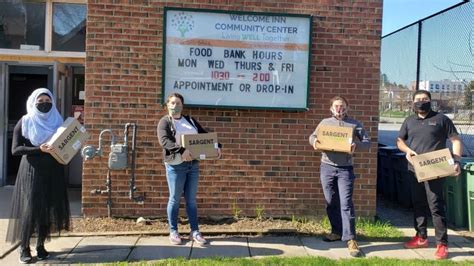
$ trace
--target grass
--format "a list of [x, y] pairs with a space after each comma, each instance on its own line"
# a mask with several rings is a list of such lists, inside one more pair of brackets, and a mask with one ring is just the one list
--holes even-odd
[[375, 221], [364, 218], [357, 218], [356, 224], [356, 228], [357, 234], [359, 239], [363, 240], [378, 241], [382, 240], [399, 241], [403, 241], [405, 238], [402, 232], [395, 227], [394, 227], [388, 222], [381, 221], [379, 220]]
[[242, 209], [239, 208], [237, 204], [237, 199], [234, 199], [234, 202], [232, 204], [232, 212], [234, 219], [238, 220], [241, 217]]
[[[399, 266], [397, 265], [410, 266], [439, 265], [472, 265], [472, 261], [463, 261], [457, 262], [450, 260], [440, 261], [415, 259], [407, 260], [374, 257], [366, 258], [359, 258], [335, 260], [323, 257], [278, 257], [273, 256], [262, 258], [243, 258], [213, 257], [189, 260], [184, 258], [177, 258], [155, 261], [129, 262], [119, 262], [112, 264], [101, 264], [104, 265], [161, 265], [172, 266], [176, 265], [211, 266], [220, 265], [241, 266], [294, 265], [325, 265], [357, 266], [368, 265]], [[403, 233], [387, 222], [380, 221], [364, 218], [357, 218], [356, 223], [356, 227], [358, 239], [369, 241], [400, 241], [404, 240]], [[322, 235], [330, 232], [330, 224], [327, 217], [292, 217], [291, 223], [295, 226], [300, 234], [307, 235]]]
[[336, 260], [320, 257], [269, 257], [260, 259], [238, 258], [227, 258], [216, 257], [212, 258], [198, 259], [187, 260], [183, 258], [177, 259], [172, 259], [150, 262], [137, 262], [135, 263], [123, 262], [105, 265], [117, 265], [121, 266], [130, 265], [174, 265], [213, 266], [219, 265], [242, 266], [293, 265], [326, 265], [349, 266], [368, 265], [399, 266], [397, 265], [410, 266], [439, 265], [472, 265], [472, 261], [456, 262], [449, 260], [442, 261], [424, 260], [406, 260], [377, 258], [368, 258], [346, 259]]
[[258, 220], [262, 220], [264, 219], [265, 211], [265, 207], [262, 205], [257, 205], [256, 209], [255, 210], [256, 219]]
[[379, 113], [380, 117], [384, 117], [399, 118], [404, 118], [411, 114], [409, 113], [411, 112], [395, 111], [389, 111], [385, 112], [381, 112]]
[[[356, 221], [356, 230], [357, 238], [361, 240], [374, 241], [403, 241], [405, 238], [402, 232], [388, 222], [378, 221], [380, 220], [374, 221], [370, 219], [358, 217]], [[331, 228], [329, 220], [326, 216], [322, 218], [294, 217], [292, 219], [292, 223], [299, 233], [313, 235], [323, 235], [329, 233]]]

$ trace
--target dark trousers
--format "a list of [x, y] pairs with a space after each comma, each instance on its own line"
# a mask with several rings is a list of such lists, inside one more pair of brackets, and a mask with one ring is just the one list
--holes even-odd
[[331, 231], [342, 236], [342, 241], [347, 241], [355, 238], [355, 212], [352, 197], [355, 177], [352, 166], [342, 167], [333, 166], [322, 162], [320, 172], [321, 181], [326, 202], [326, 210], [332, 228]]
[[419, 237], [426, 238], [427, 234], [428, 208], [431, 214], [435, 231], [435, 237], [438, 244], [447, 244], [448, 241], [447, 232], [444, 191], [444, 179], [439, 179], [427, 181], [420, 183], [419, 184], [414, 173], [409, 170], [409, 175], [414, 213], [414, 227]]

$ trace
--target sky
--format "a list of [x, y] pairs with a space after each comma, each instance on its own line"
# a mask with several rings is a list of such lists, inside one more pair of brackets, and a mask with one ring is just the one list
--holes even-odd
[[[455, 80], [472, 80], [473, 55], [469, 45], [474, 39], [474, 34], [472, 30], [472, 0], [470, 4], [466, 4], [450, 10], [438, 16], [426, 20], [422, 27], [420, 63], [419, 74], [420, 80], [440, 80], [444, 79]], [[462, 2], [462, 0], [384, 0], [383, 29], [382, 49], [381, 58], [381, 72], [387, 75], [389, 81], [408, 86], [417, 79], [418, 26], [413, 26], [395, 34], [387, 35], [397, 30]]]
[[463, 1], [464, 0], [383, 0], [383, 11], [382, 32], [382, 36], [386, 35], [403, 27], [438, 12]]

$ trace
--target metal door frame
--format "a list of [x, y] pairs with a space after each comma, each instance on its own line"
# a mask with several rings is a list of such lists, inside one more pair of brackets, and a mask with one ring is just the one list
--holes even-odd
[[4, 62], [0, 62], [0, 108], [2, 115], [0, 115], [0, 170], [1, 168], [0, 175], [0, 186], [5, 186], [7, 177], [6, 157], [7, 151], [8, 128], [8, 100], [7, 102], [8, 96], [8, 78], [9, 74], [8, 73], [8, 65]]
[[0, 62], [0, 96], [4, 96], [0, 98], [0, 110], [3, 111], [0, 115], [0, 171], [0, 187], [6, 185], [7, 179], [7, 154], [11, 151], [7, 150], [8, 144], [8, 117], [9, 101], [8, 103], [9, 95], [9, 85], [10, 67], [14, 66], [25, 67], [52, 67], [55, 65], [52, 63], [46, 63], [24, 62], [6, 62], [2, 61], [4, 62]]

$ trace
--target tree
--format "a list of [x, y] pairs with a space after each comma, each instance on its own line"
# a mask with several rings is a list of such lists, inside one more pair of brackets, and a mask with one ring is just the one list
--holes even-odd
[[390, 82], [388, 78], [387, 74], [383, 73], [381, 75], [380, 82], [381, 80], [381, 84], [382, 86], [389, 85], [390, 83]]
[[467, 109], [471, 109], [472, 107], [472, 96], [474, 89], [474, 80], [472, 81], [470, 81], [469, 85], [465, 87], [464, 94], [464, 107]]

